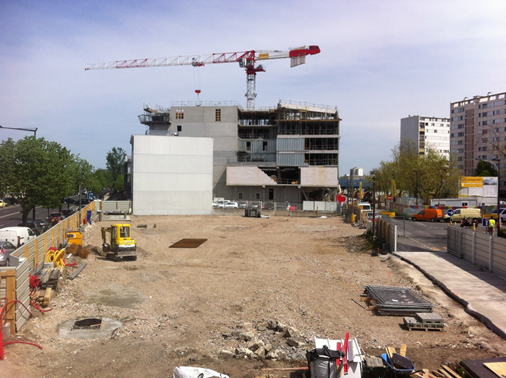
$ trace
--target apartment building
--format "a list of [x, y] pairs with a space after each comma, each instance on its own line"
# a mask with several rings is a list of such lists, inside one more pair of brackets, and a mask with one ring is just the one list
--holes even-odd
[[[491, 161], [498, 156], [504, 161], [503, 153], [498, 153], [499, 142], [504, 143], [506, 132], [506, 92], [494, 94], [489, 93], [485, 96], [477, 96], [450, 103], [451, 119], [450, 152], [456, 156], [460, 170], [464, 176], [473, 176], [479, 160]], [[504, 164], [502, 160], [498, 166], [502, 173]], [[500, 191], [504, 191], [504, 179], [500, 184]], [[491, 162], [496, 164], [499, 162]]]
[[416, 116], [409, 116], [401, 119], [401, 131], [400, 133], [401, 143], [411, 139], [414, 143], [420, 155], [427, 154], [430, 149], [449, 159], [450, 155], [450, 120], [447, 118], [427, 117], [415, 115]]
[[169, 108], [156, 108], [144, 107], [144, 114], [139, 116], [140, 122], [148, 127], [145, 134], [162, 137], [197, 137], [213, 139], [213, 198], [222, 197], [226, 199], [299, 203], [305, 200], [323, 200], [331, 198], [335, 195], [338, 187], [339, 135], [340, 120], [337, 109], [331, 107], [285, 102], [278, 103], [276, 107], [270, 108], [243, 109], [237, 104], [221, 102], [204, 104], [177, 103]]

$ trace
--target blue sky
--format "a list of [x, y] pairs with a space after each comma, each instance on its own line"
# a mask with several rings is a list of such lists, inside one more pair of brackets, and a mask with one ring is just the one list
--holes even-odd
[[[506, 60], [506, 1], [429, 0], [237, 1], [48, 1], [2, 0], [0, 7], [0, 126], [38, 129], [37, 136], [62, 144], [97, 168], [104, 168], [106, 153], [116, 146], [130, 152], [130, 135], [144, 133], [145, 128], [136, 117], [143, 112], [143, 103], [168, 107], [173, 101], [196, 101], [195, 89], [201, 88], [201, 101], [235, 101], [245, 107], [246, 74], [235, 64], [207, 65], [199, 75], [191, 66], [84, 71], [86, 64], [128, 59], [254, 50], [284, 50], [303, 45], [319, 45], [322, 53], [307, 58], [306, 65], [290, 68], [288, 59], [263, 62], [267, 72], [257, 75], [257, 107], [273, 107], [281, 100], [336, 106], [341, 118], [340, 174], [348, 173], [351, 167], [363, 167], [366, 173], [384, 161], [391, 160], [391, 150], [399, 143], [400, 119], [409, 115], [449, 117], [450, 102], [473, 96], [506, 91], [504, 64]], [[0, 139], [25, 137], [26, 132], [0, 129]]]

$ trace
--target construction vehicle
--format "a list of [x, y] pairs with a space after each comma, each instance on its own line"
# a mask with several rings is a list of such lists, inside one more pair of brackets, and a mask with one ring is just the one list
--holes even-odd
[[131, 237], [131, 226], [128, 224], [114, 224], [109, 227], [103, 227], [101, 228], [103, 244], [102, 243], [103, 252], [112, 252], [115, 256], [124, 258], [125, 260], [136, 261], [137, 257], [136, 246], [135, 242]]
[[[253, 50], [242, 52], [218, 53], [199, 55], [180, 56], [160, 58], [146, 59], [121, 60], [110, 62], [88, 64], [84, 70], [133, 68], [150, 67], [177, 66], [190, 65], [194, 67], [199, 68], [209, 64], [228, 63], [239, 63], [239, 67], [244, 68], [247, 76], [247, 89], [246, 93], [247, 103], [247, 109], [255, 109], [256, 87], [256, 76], [257, 72], [265, 72], [265, 67], [262, 65], [255, 66], [257, 61], [264, 60], [290, 58], [291, 63], [291, 67], [305, 64], [306, 56], [313, 55], [320, 53], [320, 48], [314, 45], [292, 48], [288, 51], [274, 50], [267, 50], [263, 51]], [[201, 93], [201, 89], [196, 89], [197, 96]]]

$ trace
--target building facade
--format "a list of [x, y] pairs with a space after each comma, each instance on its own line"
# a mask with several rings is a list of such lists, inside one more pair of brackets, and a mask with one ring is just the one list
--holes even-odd
[[[473, 176], [479, 160], [489, 161], [499, 167], [501, 173], [503, 173], [503, 161], [498, 162], [491, 159], [503, 158], [503, 153], [499, 152], [500, 143], [504, 144], [506, 133], [506, 93], [489, 94], [485, 96], [477, 96], [450, 103], [451, 117], [451, 153], [456, 156], [460, 170], [464, 176]], [[499, 185], [502, 196], [504, 189], [504, 180], [501, 180]]]
[[277, 107], [262, 109], [242, 109], [239, 105], [230, 103], [198, 104], [177, 104], [168, 108], [153, 109], [148, 106], [144, 106], [144, 114], [139, 116], [140, 122], [147, 126], [146, 134], [155, 136], [175, 136], [213, 138], [213, 197], [235, 200], [268, 201], [280, 203], [291, 202], [299, 203], [305, 200], [323, 200], [333, 198], [338, 189], [339, 133], [340, 120], [337, 110], [331, 107], [286, 103], [280, 102]]
[[449, 159], [450, 155], [450, 119], [446, 118], [427, 117], [415, 115], [416, 116], [409, 116], [401, 119], [401, 133], [400, 131], [401, 144], [409, 140], [413, 141], [420, 155], [426, 155], [430, 149]]

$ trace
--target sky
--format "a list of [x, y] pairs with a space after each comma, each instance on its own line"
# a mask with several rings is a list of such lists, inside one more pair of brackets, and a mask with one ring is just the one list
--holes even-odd
[[[318, 45], [322, 53], [307, 57], [306, 65], [290, 68], [290, 59], [263, 61], [267, 72], [256, 75], [257, 107], [275, 107], [280, 100], [336, 107], [341, 118], [339, 167], [341, 176], [356, 166], [363, 168], [365, 173], [392, 159], [392, 150], [400, 143], [400, 119], [411, 115], [450, 118], [450, 103], [474, 96], [506, 92], [504, 67], [506, 60], [506, 0], [334, 0], [330, 1], [271, 0], [135, 1], [1, 0], [0, 5], [0, 125], [4, 127], [37, 129], [37, 136], [59, 143], [97, 168], [106, 168], [106, 154], [117, 146], [131, 153], [130, 138], [131, 134], [145, 134], [146, 127], [137, 120], [145, 105], [169, 107], [180, 101], [197, 102], [196, 88], [201, 90], [200, 102], [232, 101], [246, 108], [246, 74], [236, 63], [206, 65], [202, 70], [189, 66], [98, 70], [84, 70], [87, 64], [129, 59], [150, 58], [256, 50], [286, 50], [305, 45]], [[0, 140], [23, 138], [31, 132], [0, 129]]]

